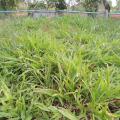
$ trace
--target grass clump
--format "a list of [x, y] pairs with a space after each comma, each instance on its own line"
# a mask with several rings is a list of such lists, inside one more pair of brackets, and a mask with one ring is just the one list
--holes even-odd
[[1, 25], [0, 32], [0, 119], [19, 120], [83, 120], [89, 119], [94, 120], [118, 120], [120, 116], [120, 54], [120, 44], [119, 33], [120, 29], [119, 27], [120, 21], [110, 20], [96, 19], [96, 20], [85, 18], [81, 18], [77, 16], [65, 17], [53, 18], [43, 18], [35, 20], [29, 18], [21, 19], [17, 19], [10, 22], [9, 19], [4, 21]]

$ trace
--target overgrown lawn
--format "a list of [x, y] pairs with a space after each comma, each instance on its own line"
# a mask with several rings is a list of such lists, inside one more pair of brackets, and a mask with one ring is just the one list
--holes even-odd
[[0, 120], [119, 120], [120, 116], [120, 21], [114, 20], [82, 18], [78, 16], [64, 16], [66, 17], [51, 18], [47, 19], [47, 18], [34, 19], [30, 18], [18, 19], [11, 19], [1, 20], [0, 29]]

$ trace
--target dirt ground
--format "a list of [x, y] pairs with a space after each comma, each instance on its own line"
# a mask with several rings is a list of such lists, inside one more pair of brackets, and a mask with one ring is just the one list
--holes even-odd
[[116, 19], [120, 19], [120, 15], [111, 15], [111, 18]]

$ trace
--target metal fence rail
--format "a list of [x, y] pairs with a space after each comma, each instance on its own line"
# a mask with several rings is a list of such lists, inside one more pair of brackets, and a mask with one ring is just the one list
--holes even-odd
[[[65, 13], [76, 13], [87, 14], [91, 14], [89, 13], [94, 14], [104, 14], [104, 12], [88, 12], [80, 11], [66, 10], [8, 10], [6, 11], [0, 11], [0, 13], [18, 13], [22, 12], [31, 13], [35, 12], [42, 13], [54, 13], [58, 12]], [[120, 15], [120, 12], [114, 13], [116, 12], [112, 12], [108, 14], [113, 15]]]

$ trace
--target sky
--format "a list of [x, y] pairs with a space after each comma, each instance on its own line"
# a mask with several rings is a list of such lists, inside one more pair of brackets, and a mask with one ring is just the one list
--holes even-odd
[[115, 0], [110, 0], [112, 1], [112, 5], [114, 8], [117, 4], [117, 1]]

